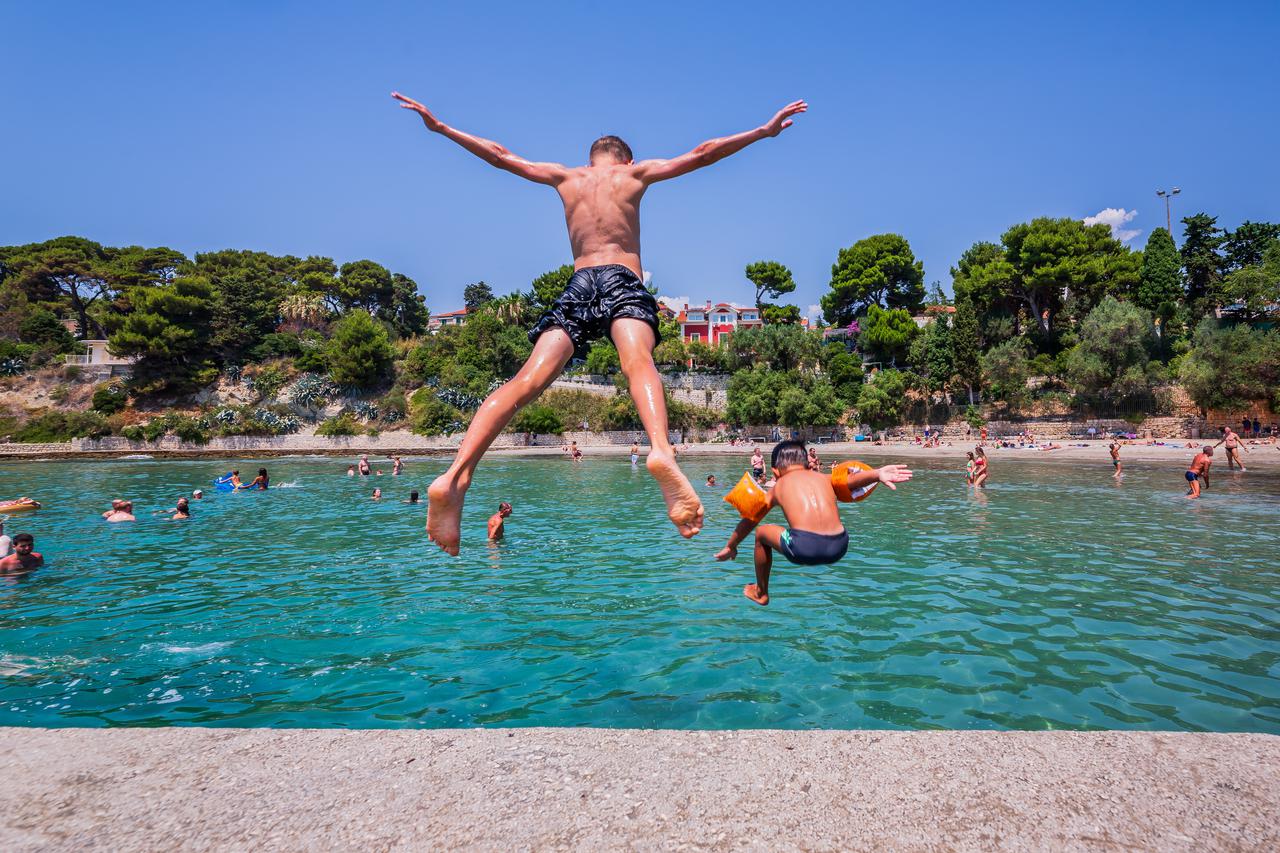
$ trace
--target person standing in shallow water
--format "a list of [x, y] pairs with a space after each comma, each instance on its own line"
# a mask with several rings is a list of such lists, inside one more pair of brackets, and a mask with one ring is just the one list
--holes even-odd
[[592, 143], [588, 165], [576, 167], [525, 160], [499, 144], [455, 129], [442, 122], [423, 104], [393, 91], [401, 106], [418, 114], [428, 130], [443, 135], [491, 165], [556, 190], [563, 203], [575, 270], [563, 294], [529, 332], [535, 350], [514, 378], [493, 392], [475, 413], [452, 466], [428, 487], [428, 537], [452, 556], [459, 552], [462, 504], [480, 458], [518, 410], [536, 398], [558, 376], [574, 353], [584, 354], [591, 341], [607, 334], [613, 341], [651, 447], [645, 465], [661, 487], [669, 518], [683, 537], [692, 537], [702, 529], [704, 510], [696, 492], [678, 466], [670, 445], [664, 391], [651, 355], [658, 340], [657, 304], [641, 280], [639, 205], [648, 187], [712, 164], [764, 138], [778, 136], [807, 105], [803, 100], [788, 104], [764, 125], [743, 133], [707, 141], [687, 153], [671, 159], [634, 162], [629, 146], [616, 136], [604, 136]]
[[488, 540], [494, 542], [501, 541], [505, 535], [505, 519], [512, 514], [512, 507], [510, 503], [504, 501], [499, 504], [498, 511], [489, 518], [487, 525], [487, 536]]
[[1189, 490], [1186, 496], [1189, 499], [1196, 499], [1200, 497], [1201, 493], [1200, 481], [1202, 480], [1206, 489], [1209, 485], [1208, 473], [1212, 463], [1213, 447], [1205, 445], [1195, 457], [1185, 475]]

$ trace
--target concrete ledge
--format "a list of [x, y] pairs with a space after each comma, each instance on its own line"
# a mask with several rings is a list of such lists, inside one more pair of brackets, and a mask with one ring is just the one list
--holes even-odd
[[203, 850], [652, 849], [1263, 850], [1280, 848], [1280, 737], [1266, 735], [1110, 732], [709, 732], [590, 729], [494, 729], [484, 730], [44, 729], [2, 728], [0, 734], [0, 848], [7, 850]]

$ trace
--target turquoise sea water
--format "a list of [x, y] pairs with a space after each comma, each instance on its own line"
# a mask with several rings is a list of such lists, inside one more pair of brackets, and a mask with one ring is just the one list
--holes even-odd
[[[52, 726], [186, 725], [368, 727], [570, 726], [690, 728], [1112, 728], [1280, 732], [1280, 477], [1218, 473], [1204, 501], [1184, 501], [1180, 463], [1133, 463], [1122, 484], [1114, 484], [1107, 464], [994, 463], [991, 487], [975, 497], [952, 466], [916, 464], [917, 480], [842, 509], [853, 538], [848, 557], [835, 567], [804, 568], [777, 561], [768, 609], [747, 602], [740, 587], [752, 579], [749, 546], [732, 565], [711, 560], [736, 520], [720, 497], [747, 464], [745, 458], [691, 458], [685, 468], [696, 485], [714, 472], [723, 484], [705, 493], [708, 528], [690, 543], [673, 534], [651, 479], [621, 459], [494, 459], [484, 464], [468, 499], [463, 557], [450, 560], [424, 540], [424, 508], [397, 503], [444, 468], [444, 460], [410, 460], [405, 476], [349, 480], [344, 459], [290, 458], [237, 463], [242, 473], [266, 464], [279, 488], [266, 493], [216, 494], [208, 484], [229, 465], [218, 460], [0, 463], [0, 496], [28, 494], [47, 502], [47, 510], [9, 520], [7, 533], [32, 531], [49, 564], [25, 579], [0, 581], [0, 724]], [[200, 485], [209, 493], [188, 523], [157, 520], [147, 515]], [[502, 498], [516, 505], [503, 545], [484, 543], [484, 520]], [[140, 522], [108, 526], [98, 515], [115, 495], [134, 498]], [[384, 488], [386, 502], [368, 500], [374, 484]]]

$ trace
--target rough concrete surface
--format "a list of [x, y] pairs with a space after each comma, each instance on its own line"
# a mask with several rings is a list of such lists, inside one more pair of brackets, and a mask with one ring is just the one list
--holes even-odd
[[1280, 850], [1280, 737], [1266, 735], [1108, 732], [641, 731], [598, 729], [509, 729], [463, 730], [68, 729], [1, 728], [0, 733], [0, 849], [10, 851], [77, 850], [569, 850], [637, 849], [878, 850]]

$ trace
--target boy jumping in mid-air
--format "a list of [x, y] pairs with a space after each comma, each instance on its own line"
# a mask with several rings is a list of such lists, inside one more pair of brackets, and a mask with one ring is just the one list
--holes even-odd
[[[769, 603], [768, 585], [772, 563], [772, 551], [777, 550], [792, 563], [803, 565], [824, 565], [838, 562], [847, 552], [848, 535], [841, 522], [830, 477], [808, 469], [808, 459], [804, 442], [784, 440], [773, 449], [771, 463], [777, 482], [768, 494], [768, 507], [781, 506], [790, 528], [765, 524], [757, 529], [755, 544], [755, 563], [756, 583], [744, 586], [744, 595], [761, 606]], [[896, 490], [896, 483], [911, 480], [912, 472], [903, 465], [889, 465], [870, 471], [849, 473], [848, 485], [852, 491], [880, 482]], [[738, 546], [759, 522], [744, 518], [736, 527], [724, 549], [715, 558], [721, 561], [736, 559]]]
[[514, 378], [492, 393], [475, 413], [452, 466], [429, 486], [428, 536], [449, 554], [458, 555], [463, 500], [481, 456], [519, 409], [541, 395], [575, 353], [583, 355], [592, 340], [608, 334], [618, 349], [622, 368], [652, 447], [645, 464], [660, 485], [671, 521], [685, 538], [698, 534], [703, 522], [703, 507], [690, 483], [679, 469], [669, 442], [665, 394], [651, 355], [658, 340], [657, 303], [642, 283], [639, 232], [639, 205], [648, 186], [712, 164], [766, 137], [776, 136], [793, 123], [791, 117], [808, 109], [802, 100], [787, 105], [767, 123], [749, 131], [704, 142], [686, 154], [667, 160], [633, 161], [630, 147], [616, 136], [603, 136], [591, 146], [589, 165], [576, 167], [524, 160], [498, 143], [446, 126], [422, 104], [393, 92], [403, 107], [419, 114], [428, 129], [443, 135], [490, 164], [528, 180], [556, 188], [563, 204], [576, 269], [564, 293], [530, 331], [534, 352]]

